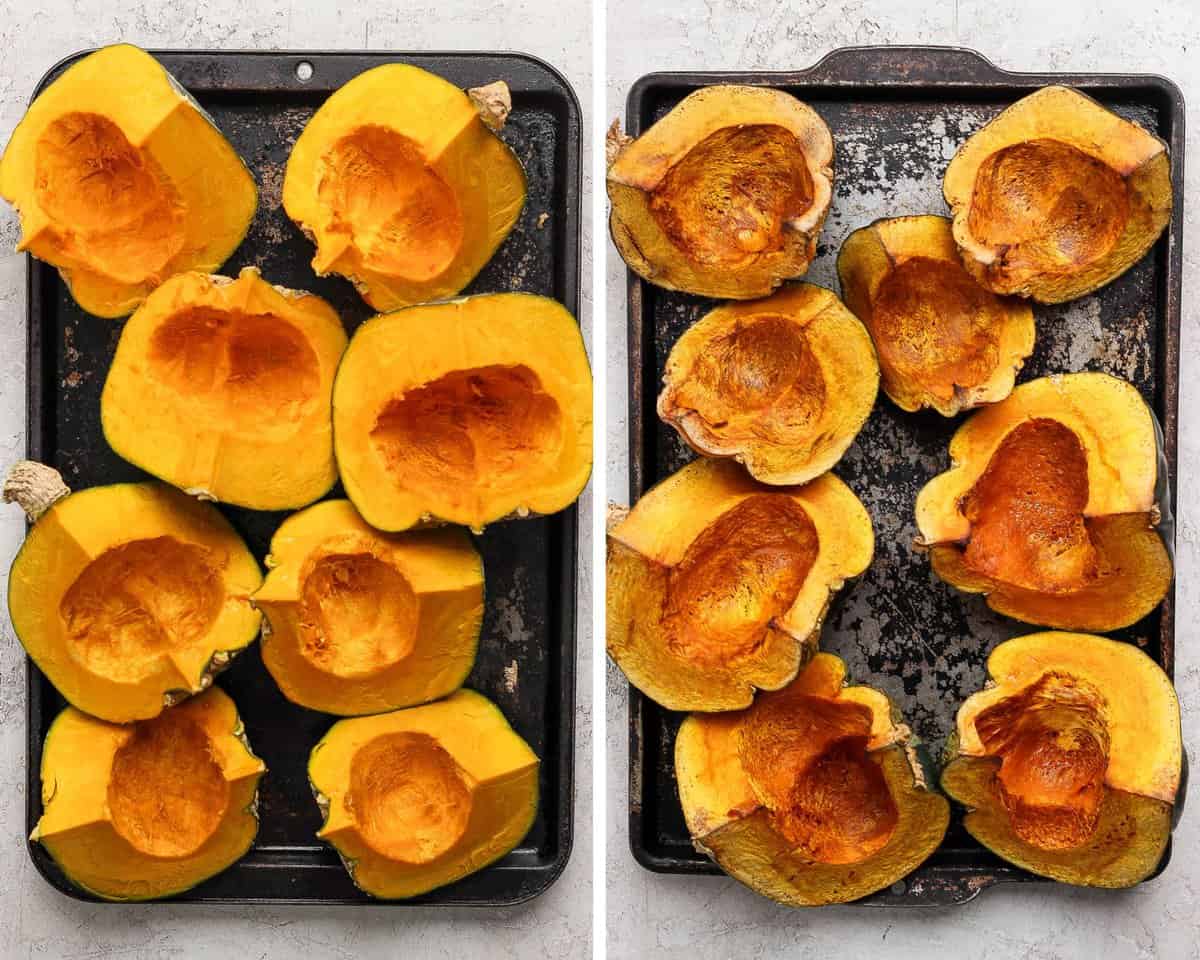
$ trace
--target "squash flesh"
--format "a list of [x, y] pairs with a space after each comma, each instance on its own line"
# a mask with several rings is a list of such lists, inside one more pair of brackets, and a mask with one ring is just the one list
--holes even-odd
[[80, 59], [38, 96], [13, 134], [0, 163], [0, 193], [18, 209], [22, 224], [21, 248], [59, 268], [74, 297], [86, 311], [108, 318], [127, 315], [160, 283], [177, 272], [216, 270], [243, 239], [258, 203], [254, 179], [219, 130], [151, 56], [129, 45], [114, 45]]

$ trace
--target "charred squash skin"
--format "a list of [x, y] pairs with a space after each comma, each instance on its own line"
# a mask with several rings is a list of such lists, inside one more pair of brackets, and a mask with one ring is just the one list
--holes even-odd
[[961, 705], [941, 781], [945, 791], [968, 807], [965, 826], [984, 846], [1025, 869], [1069, 884], [1124, 888], [1144, 880], [1157, 867], [1171, 832], [1172, 810], [1181, 777], [1182, 752], [1178, 703], [1169, 677], [1137, 647], [1086, 634], [1045, 632], [1010, 640], [995, 648], [987, 663], [992, 682]]
[[216, 271], [243, 240], [257, 207], [257, 189], [252, 175], [207, 114], [150, 55], [135, 47], [122, 44], [103, 48], [77, 61], [38, 95], [15, 130], [0, 160], [0, 194], [18, 210], [23, 228], [19, 248], [55, 266], [81, 308], [102, 318], [128, 315], [164, 280], [183, 271]]
[[1173, 575], [1172, 562], [1156, 526], [1157, 439], [1152, 414], [1132, 385], [1105, 374], [1082, 373], [1031, 381], [1018, 387], [1008, 399], [974, 416], [957, 432], [949, 447], [953, 467], [928, 483], [917, 498], [918, 546], [929, 550], [935, 574], [965, 592], [985, 594], [990, 607], [1015, 619], [1056, 628], [1105, 632], [1133, 624], [1152, 611], [1168, 593]]
[[526, 182], [519, 160], [494, 131], [501, 130], [512, 102], [503, 83], [467, 92], [424, 70], [405, 64], [388, 64], [366, 71], [345, 84], [322, 105], [297, 140], [288, 161], [282, 192], [284, 210], [317, 246], [312, 268], [319, 276], [334, 273], [348, 277], [373, 309], [387, 311], [457, 295], [487, 263], [516, 223], [525, 201]]
[[266, 766], [250, 749], [233, 701], [216, 687], [152, 719], [129, 725], [106, 723], [68, 706], [53, 723], [44, 742], [41, 772], [44, 811], [30, 839], [42, 844], [74, 885], [103, 899], [118, 901], [161, 899], [183, 892], [231, 865], [251, 847], [257, 831], [257, 788]]
[[869, 517], [855, 495], [830, 473], [797, 488], [759, 485], [731, 462], [698, 459], [650, 490], [608, 533], [607, 652], [636, 687], [667, 709], [706, 711], [736, 710], [751, 704], [756, 689], [776, 689], [788, 683], [815, 651], [820, 625], [833, 593], [868, 567], [875, 545]]
[[336, 848], [356, 886], [380, 899], [406, 899], [448, 884], [489, 865], [511, 851], [529, 831], [537, 811], [539, 759], [489, 700], [474, 691], [460, 689], [445, 699], [409, 709], [339, 721], [311, 751], [308, 775], [324, 822], [318, 836]]
[[726, 872], [758, 893], [789, 906], [808, 906], [849, 902], [891, 885], [923, 862], [941, 841], [949, 823], [949, 804], [929, 788], [908, 727], [893, 721], [891, 705], [883, 694], [867, 687], [845, 685], [844, 663], [832, 654], [819, 653], [786, 688], [761, 695], [750, 708], [737, 713], [693, 714], [683, 722], [676, 741], [675, 768], [684, 815], [696, 846], [711, 856]]
[[1166, 144], [1133, 122], [1126, 121], [1075, 89], [1050, 85], [1016, 102], [965, 142], [947, 168], [942, 189], [953, 214], [953, 230], [965, 267], [983, 286], [999, 294], [1024, 296], [1043, 303], [1059, 303], [1083, 296], [1116, 279], [1144, 255], [1164, 230], [1172, 211], [1171, 166]]
[[695, 91], [636, 140], [616, 144], [607, 175], [612, 239], [627, 265], [646, 280], [664, 288], [724, 299], [753, 299], [767, 296], [785, 280], [803, 275], [815, 255], [817, 239], [829, 209], [833, 178], [833, 141], [827, 126], [811, 108], [780, 90], [720, 84]]
[[1011, 298], [1001, 298], [979, 285], [962, 266], [948, 219], [933, 215], [880, 220], [851, 234], [842, 245], [837, 264], [843, 299], [870, 332], [879, 360], [883, 389], [901, 409], [912, 412], [927, 407], [949, 417], [982, 404], [1000, 401], [1012, 391], [1016, 373], [1032, 351], [1036, 334], [1031, 307]]

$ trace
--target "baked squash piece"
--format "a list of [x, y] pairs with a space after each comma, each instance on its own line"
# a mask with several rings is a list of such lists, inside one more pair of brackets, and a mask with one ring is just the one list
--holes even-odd
[[762, 300], [719, 306], [691, 326], [674, 345], [666, 362], [658, 405], [659, 416], [697, 451], [709, 456], [733, 457], [762, 483], [799, 485], [831, 469], [858, 435], [873, 409], [878, 390], [879, 369], [869, 335], [855, 316], [827, 289], [801, 282]]
[[990, 608], [1024, 622], [1066, 629], [1104, 632], [1131, 625], [1150, 613], [1165, 597], [1173, 576], [1172, 561], [1157, 528], [1159, 509], [1155, 499], [1159, 464], [1154, 416], [1132, 384], [1105, 374], [1088, 372], [1038, 379], [1018, 386], [1009, 398], [974, 415], [957, 431], [950, 445], [951, 469], [930, 481], [917, 497], [918, 546], [929, 547], [934, 573], [962, 591], [985, 594]]
[[74, 885], [104, 899], [122, 901], [157, 899], [181, 893], [230, 866], [249, 850], [257, 833], [257, 787], [266, 767], [252, 752], [233, 701], [222, 690], [214, 688], [153, 718], [125, 726], [104, 722], [68, 706], [53, 722], [44, 742], [41, 769], [43, 812], [30, 838], [42, 844]]
[[627, 265], [645, 279], [661, 287], [715, 298], [752, 299], [767, 296], [785, 280], [804, 274], [815, 255], [817, 240], [830, 206], [833, 180], [833, 139], [827, 126], [813, 109], [783, 91], [760, 87], [719, 85], [696, 90], [633, 142], [616, 136], [607, 177], [612, 240]]
[[740, 709], [751, 703], [756, 689], [777, 689], [788, 683], [816, 649], [821, 623], [834, 593], [868, 567], [875, 547], [870, 518], [853, 491], [830, 473], [800, 487], [767, 487], [754, 481], [732, 462], [702, 459], [692, 462], [654, 487], [609, 530], [607, 553], [607, 651], [634, 686], [667, 709], [709, 711]]
[[953, 212], [953, 231], [965, 266], [983, 286], [999, 294], [1017, 294], [1045, 303], [1061, 303], [1090, 293], [1121, 275], [1150, 249], [1169, 222], [1173, 205], [1169, 154], [1165, 143], [1135, 123], [1123, 119], [1079, 91], [1061, 86], [1047, 86], [1011, 105], [964, 143], [945, 170], [943, 193]]
[[997, 646], [988, 658], [989, 685], [961, 705], [941, 781], [946, 792], [969, 808], [963, 824], [970, 833], [996, 854], [1032, 872], [1071, 884], [1102, 887], [1129, 887], [1148, 877], [1158, 867], [1172, 829], [1173, 806], [1181, 783], [1182, 758], [1179, 705], [1169, 678], [1153, 660], [1135, 646], [1085, 634], [1044, 632], [1013, 639]]
[[173, 278], [158, 288], [125, 324], [101, 397], [101, 421], [107, 442], [123, 458], [192, 495], [258, 510], [280, 510], [305, 506], [325, 494], [336, 483], [330, 407], [333, 380], [347, 337], [338, 315], [321, 297], [272, 285], [261, 278], [256, 268], [246, 267], [237, 279], [190, 272]]
[[318, 247], [311, 267], [320, 277], [333, 272], [349, 278], [372, 308], [383, 311], [457, 295], [487, 263], [516, 223], [525, 201], [526, 185], [521, 163], [494, 131], [503, 127], [511, 104], [507, 87], [499, 82], [466, 93], [438, 76], [410, 65], [395, 63], [372, 68], [349, 81], [326, 100], [297, 139], [288, 161], [282, 191], [283, 208]]
[[261, 618], [248, 599], [261, 583], [260, 568], [242, 540], [217, 509], [156, 482], [113, 484], [70, 493], [53, 469], [23, 460], [14, 467], [4, 487], [5, 500], [17, 500], [36, 521], [13, 562], [7, 588], [12, 625], [25, 650], [61, 694], [78, 710], [118, 724], [154, 717], [170, 704], [210, 686], [213, 676], [257, 637]]
[[866, 686], [845, 686], [845, 667], [838, 657], [821, 652], [782, 690], [761, 694], [745, 712], [690, 715], [680, 727], [675, 746], [675, 770], [683, 813], [696, 847], [713, 858], [730, 875], [762, 895], [789, 906], [805, 906], [849, 902], [889, 886], [920, 865], [939, 846], [949, 823], [949, 803], [929, 787], [909, 728], [894, 720], [887, 696]]
[[217, 270], [243, 240], [257, 207], [257, 189], [252, 175], [210, 118], [152, 56], [135, 47], [123, 44], [103, 48], [77, 61], [40, 93], [16, 127], [0, 161], [0, 194], [19, 211], [22, 233], [19, 248], [55, 266], [82, 309], [104, 318], [129, 314], [163, 279], [188, 270]]
[[484, 584], [482, 561], [464, 530], [448, 528], [385, 535], [368, 526], [347, 500], [324, 501], [286, 519], [272, 538], [266, 580], [251, 600], [266, 616], [261, 647], [264, 664], [287, 698], [310, 709], [341, 715], [377, 713], [433, 700], [458, 689], [474, 664], [483, 614]]
[[579, 327], [570, 313], [556, 301], [527, 293], [487, 294], [415, 307], [374, 317], [357, 330], [339, 368], [332, 396], [336, 459], [348, 497], [369, 524], [383, 531], [397, 531], [436, 521], [463, 524], [478, 532], [487, 524], [513, 515], [552, 514], [574, 503], [586, 484], [592, 464], [592, 378]]
[[370, 895], [388, 900], [414, 897], [483, 869], [515, 848], [532, 826], [538, 803], [538, 758], [487, 698], [463, 688], [442, 701], [380, 715], [343, 720], [335, 724], [311, 752], [308, 775], [324, 822], [317, 836], [335, 846], [355, 884]]
[[929, 406], [948, 418], [976, 406], [1001, 400], [1012, 391], [1016, 373], [1034, 348], [1035, 328], [1032, 309], [1023, 301], [1000, 297], [979, 285], [961, 264], [949, 220], [936, 216], [914, 216], [880, 220], [851, 234], [842, 245], [837, 264], [843, 299], [869, 332], [878, 357], [884, 391], [901, 409], [912, 412]]

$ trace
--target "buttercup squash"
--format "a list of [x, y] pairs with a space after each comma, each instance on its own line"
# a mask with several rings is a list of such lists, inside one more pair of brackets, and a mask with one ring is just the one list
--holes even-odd
[[753, 299], [767, 296], [784, 281], [804, 274], [816, 253], [817, 240], [831, 203], [833, 176], [833, 139], [826, 124], [813, 109], [783, 91], [760, 87], [717, 85], [694, 91], [635, 141], [615, 144], [606, 182], [611, 205], [610, 227], [615, 246], [630, 269], [660, 287], [722, 299]]
[[829, 290], [801, 282], [762, 300], [720, 306], [693, 324], [673, 346], [665, 367], [657, 411], [698, 453], [735, 458], [759, 481], [772, 484], [802, 484], [834, 467], [870, 416], [877, 395], [879, 371], [871, 341], [862, 324]]
[[258, 204], [254, 178], [211, 119], [149, 53], [122, 44], [106, 47], [78, 60], [38, 95], [15, 130], [0, 160], [0, 194], [19, 211], [23, 236], [18, 247], [57, 267], [74, 298], [84, 310], [104, 318], [130, 314], [162, 280], [188, 270], [216, 271], [243, 240]]
[[903, 410], [915, 411], [929, 406], [948, 418], [974, 406], [999, 401], [1011, 392], [1017, 372], [1034, 347], [1035, 329], [1032, 309], [1023, 301], [999, 297], [979, 285], [962, 266], [948, 219], [936, 216], [915, 216], [880, 220], [853, 232], [844, 242], [836, 262], [844, 300], [870, 333], [879, 361], [884, 392]]
[[801, 487], [765, 487], [729, 461], [696, 460], [655, 486], [608, 532], [607, 651], [637, 689], [668, 709], [706, 711], [734, 710], [750, 705], [756, 689], [773, 690], [786, 685], [815, 650], [821, 623], [833, 595], [849, 579], [862, 573], [871, 562], [874, 540], [870, 519], [860, 500], [839, 479], [828, 473]]
[[375, 317], [357, 329], [339, 368], [333, 392], [333, 416], [336, 458], [347, 495], [370, 526], [394, 532], [436, 520], [462, 524], [475, 529], [512, 515], [551, 514], [571, 505], [583, 490], [591, 469], [591, 375], [579, 328], [571, 314], [555, 301], [527, 293], [487, 294], [410, 308]]
[[262, 280], [256, 268], [246, 267], [236, 279], [196, 273], [179, 274], [159, 287], [126, 323], [101, 396], [101, 423], [108, 443], [122, 457], [191, 494], [258, 510], [279, 510], [304, 506], [326, 493], [336, 482], [330, 408], [333, 379], [347, 338], [337, 313], [319, 296], [274, 286]]
[[929, 788], [909, 729], [894, 720], [888, 697], [866, 686], [845, 686], [845, 664], [832, 654], [820, 653], [782, 690], [761, 694], [747, 710], [733, 713], [691, 715], [682, 723], [676, 740], [675, 769], [684, 816], [696, 846], [714, 859], [728, 874], [764, 896], [794, 907], [852, 901], [889, 886], [920, 865], [941, 842], [950, 820], [947, 800]]
[[466, 93], [441, 78], [411, 65], [395, 63], [372, 68], [351, 80], [330, 96], [302, 131], [289, 157], [281, 197], [287, 214], [317, 245], [312, 267], [319, 276], [335, 273], [349, 278], [372, 308], [383, 311], [457, 295], [487, 263], [516, 223], [526, 196], [525, 176], [515, 155], [493, 131], [502, 128], [511, 103], [506, 85], [498, 83]]
[[484, 588], [482, 561], [465, 532], [454, 527], [387, 535], [370, 528], [346, 500], [324, 501], [286, 519], [272, 539], [266, 581], [252, 599], [268, 620], [261, 646], [264, 664], [288, 699], [308, 708], [341, 715], [378, 713], [439, 698], [459, 688], [474, 664], [483, 612]]
[[538, 758], [492, 703], [480, 694], [464, 689], [434, 703], [374, 716], [343, 720], [334, 725], [312, 751], [308, 774], [324, 822], [318, 836], [336, 847], [356, 885], [372, 896], [389, 900], [414, 897], [478, 871], [510, 852], [528, 832], [535, 818], [538, 796]]
[[261, 615], [251, 607], [248, 596], [262, 584], [258, 564], [236, 532], [215, 508], [156, 482], [115, 484], [69, 493], [55, 470], [23, 461], [14, 467], [4, 488], [5, 499], [17, 499], [36, 521], [12, 564], [9, 581], [9, 611], [14, 630], [28, 654], [69, 703], [85, 713], [118, 724], [155, 717], [172, 703], [208, 688], [215, 674], [257, 637]]
[[1085, 634], [1044, 632], [1013, 639], [995, 647], [987, 662], [991, 683], [961, 705], [941, 781], [946, 792], [969, 808], [963, 824], [975, 838], [1002, 857], [1034, 873], [1079, 886], [1128, 887], [1148, 877], [1159, 864], [1171, 832], [1173, 808], [1181, 778], [1182, 753], [1179, 706], [1171, 682], [1159, 666], [1135, 646]]
[[257, 786], [266, 766], [251, 751], [233, 700], [215, 687], [154, 718], [127, 725], [108, 724], [68, 706], [53, 723], [44, 742], [41, 771], [44, 810], [31, 838], [43, 845], [73, 884], [101, 898], [122, 901], [157, 899], [181, 893], [230, 866], [249, 850], [257, 831]]
[[942, 191], [953, 212], [953, 232], [965, 266], [982, 285], [996, 293], [1025, 296], [1044, 303], [1060, 303], [1088, 294], [1121, 275], [1150, 249], [1170, 220], [1172, 205], [1170, 161], [1165, 143], [1138, 125], [1120, 117], [1077, 90], [1050, 85], [1013, 104], [965, 142], [946, 169]]
[[990, 608], [1025, 622], [1065, 629], [1104, 632], [1128, 626], [1151, 612], [1167, 594], [1173, 575], [1171, 559], [1156, 526], [1157, 439], [1154, 417], [1132, 384], [1102, 373], [1079, 373], [1033, 380], [1017, 387], [1008, 399], [974, 414], [956, 433], [950, 444], [951, 469], [930, 481], [918, 495], [916, 508], [921, 546], [929, 547], [934, 573], [962, 591], [985, 594]]

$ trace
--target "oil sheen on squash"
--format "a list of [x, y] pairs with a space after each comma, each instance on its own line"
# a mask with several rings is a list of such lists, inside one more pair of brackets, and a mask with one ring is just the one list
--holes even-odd
[[929, 789], [908, 728], [894, 721], [887, 697], [871, 688], [846, 686], [843, 661], [830, 654], [818, 653], [785, 688], [760, 695], [748, 709], [738, 713], [692, 714], [683, 722], [676, 740], [675, 769], [685, 819], [694, 842], [734, 878], [777, 902], [798, 906], [847, 902], [888, 886], [920, 864], [940, 843], [950, 819], [947, 801]]
[[237, 861], [249, 849], [257, 830], [256, 803], [257, 785], [266, 768], [247, 745], [235, 706], [223, 691], [213, 688], [153, 718], [130, 725], [110, 724], [68, 707], [51, 726], [44, 745], [42, 763], [43, 811], [32, 838], [44, 845], [72, 883], [91, 893], [109, 900], [144, 900], [170, 896], [192, 887]]
[[[457, 295], [487, 263], [514, 226], [523, 208], [527, 186], [519, 160], [483, 119], [476, 91], [464, 92], [443, 79], [409, 64], [388, 64], [364, 72], [339, 88], [320, 108], [301, 133], [289, 157], [281, 196], [286, 212], [317, 245], [312, 267], [319, 276], [334, 272], [348, 278], [373, 308], [385, 311]], [[499, 83], [504, 104], [499, 113], [487, 111], [488, 122], [502, 128], [508, 107], [507, 87]]]
[[1041, 632], [1000, 644], [989, 658], [989, 672], [996, 683], [963, 703], [942, 782], [948, 792], [968, 806], [965, 827], [994, 852], [1032, 871], [1071, 883], [1108, 887], [1133, 885], [1157, 867], [1171, 829], [1171, 809], [1182, 774], [1178, 702], [1163, 670], [1136, 647], [1085, 634]]
[[1152, 246], [1170, 219], [1172, 204], [1170, 163], [1165, 143], [1135, 123], [1124, 120], [1083, 94], [1065, 87], [1046, 87], [1013, 104], [963, 144], [946, 171], [943, 193], [953, 210], [955, 238], [962, 250], [964, 266], [987, 288], [997, 293], [1022, 295], [1046, 303], [1064, 302], [1092, 291], [1118, 277]]
[[817, 238], [829, 208], [832, 184], [833, 141], [827, 126], [811, 108], [779, 90], [719, 84], [692, 93], [634, 142], [624, 145], [609, 168], [607, 187], [612, 206], [611, 229], [615, 245], [629, 266], [647, 280], [665, 288], [730, 299], [751, 299], [768, 295], [786, 279], [802, 275], [815, 255]]
[[787, 683], [812, 652], [822, 616], [833, 592], [868, 565], [874, 544], [869, 521], [860, 501], [831, 474], [800, 487], [764, 487], [731, 463], [702, 460], [693, 462], [649, 492], [608, 534], [608, 652], [634, 685], [669, 709], [721, 710], [745, 707], [757, 689], [775, 689]]
[[1112, 630], [1138, 621], [1162, 601], [1172, 578], [1171, 560], [1155, 527], [1156, 439], [1152, 415], [1132, 386], [1103, 374], [1077, 374], [1023, 384], [1005, 401], [966, 422], [951, 443], [952, 469], [931, 481], [918, 497], [917, 514], [923, 542], [930, 547], [933, 570], [948, 583], [966, 591], [985, 593], [992, 609], [1028, 622], [1073, 629]]
[[490, 701], [474, 691], [459, 690], [443, 700], [413, 708], [341, 721], [313, 748], [308, 773], [324, 821], [318, 836], [335, 846], [355, 883], [367, 893], [386, 900], [413, 897], [483, 869], [512, 850], [528, 832], [536, 813], [538, 793], [538, 759]]
[[996, 402], [1011, 392], [1016, 374], [1034, 346], [1033, 310], [1020, 301], [1000, 297], [978, 284], [963, 267], [953, 241], [950, 220], [933, 215], [880, 220], [849, 235], [838, 256], [838, 271], [845, 302], [866, 327], [878, 353], [883, 389], [900, 408], [911, 412], [928, 406], [948, 417], [982, 403]]
[[873, 408], [878, 382], [878, 367], [870, 339], [862, 324], [828, 290], [808, 284], [795, 284], [764, 300], [722, 306], [705, 315], [676, 342], [667, 360], [658, 405], [659, 416], [701, 454], [736, 458], [760, 481], [773, 484], [801, 484], [830, 469], [851, 444]]
[[483, 611], [484, 583], [481, 558], [464, 532], [450, 527], [385, 535], [367, 525], [348, 500], [329, 500], [289, 517], [272, 538], [269, 575], [253, 600], [270, 624], [262, 643], [263, 662], [286, 697], [302, 706], [328, 713], [350, 715], [376, 713], [430, 701], [456, 690], [474, 665]]
[[183, 271], [215, 271], [243, 239], [256, 208], [257, 194], [253, 177], [213, 122], [151, 56], [133, 46], [108, 46], [76, 61], [39, 94], [18, 125], [0, 161], [0, 194], [17, 208], [23, 226], [20, 247], [56, 267], [84, 310], [108, 318], [131, 313], [161, 282]]

